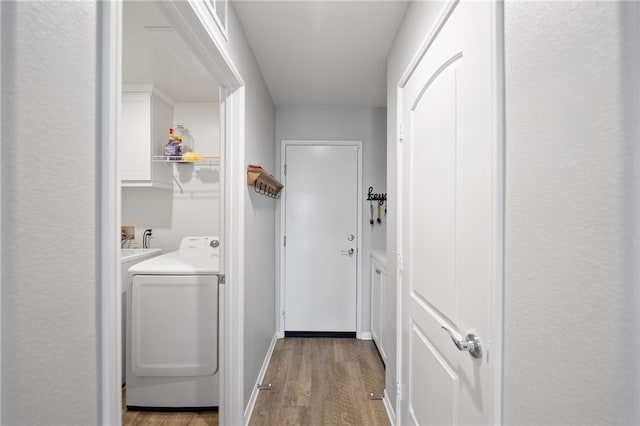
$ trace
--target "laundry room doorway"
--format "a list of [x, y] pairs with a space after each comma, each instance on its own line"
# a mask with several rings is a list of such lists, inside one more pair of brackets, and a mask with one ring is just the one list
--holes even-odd
[[[125, 83], [131, 84], [135, 77], [123, 81], [123, 39], [124, 9], [129, 6], [152, 7], [146, 17], [157, 16], [159, 24], [146, 24], [140, 29], [142, 38], [150, 39], [169, 52], [162, 64], [148, 64], [149, 69], [164, 67], [192, 74], [190, 80], [202, 82], [201, 92], [213, 97], [203, 100], [212, 104], [219, 127], [219, 159], [200, 165], [197, 159], [189, 164], [160, 164], [171, 172], [169, 181], [148, 177], [150, 190], [176, 195], [181, 182], [180, 169], [205, 180], [215, 180], [219, 188], [219, 203], [210, 214], [219, 217], [220, 269], [221, 282], [242, 282], [243, 247], [227, 243], [239, 239], [244, 212], [241, 181], [244, 165], [244, 81], [225, 51], [226, 35], [216, 27], [212, 9], [207, 2], [158, 2], [105, 2], [101, 4], [102, 34], [101, 46], [102, 60], [102, 91], [104, 102], [101, 120], [104, 144], [100, 167], [103, 176], [101, 189], [103, 204], [101, 262], [103, 281], [115, 284], [101, 289], [100, 304], [100, 390], [101, 424], [120, 424], [122, 417], [121, 380], [122, 318], [121, 294], [123, 287], [119, 258], [120, 254], [122, 165], [118, 155], [122, 132], [122, 95]], [[220, 304], [218, 373], [220, 380], [219, 424], [237, 424], [243, 420], [242, 385], [234, 378], [242, 375], [241, 366], [231, 361], [242, 357], [241, 347], [242, 336], [241, 321], [237, 318], [241, 313], [241, 285], [231, 287], [221, 283], [219, 287]], [[166, 76], [148, 74], [147, 78], [135, 82], [141, 85], [168, 87]], [[153, 149], [144, 156], [151, 170], [155, 169], [158, 161], [168, 163], [167, 159], [155, 159], [159, 153]], [[194, 116], [194, 108], [181, 107], [181, 115]], [[169, 126], [162, 124], [162, 130], [150, 129], [167, 137]], [[188, 101], [194, 104], [199, 101], [195, 98]]]
[[282, 258], [281, 310], [284, 336], [330, 336], [355, 337], [360, 330], [360, 297], [361, 233], [361, 199], [362, 141], [282, 141], [284, 188], [281, 229], [283, 230]]

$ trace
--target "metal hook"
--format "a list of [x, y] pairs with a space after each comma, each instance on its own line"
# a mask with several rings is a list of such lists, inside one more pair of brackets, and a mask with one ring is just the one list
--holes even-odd
[[281, 194], [279, 188], [275, 186], [270, 185], [266, 182], [262, 182], [257, 180], [253, 183], [254, 191], [262, 195], [275, 199], [279, 199]]

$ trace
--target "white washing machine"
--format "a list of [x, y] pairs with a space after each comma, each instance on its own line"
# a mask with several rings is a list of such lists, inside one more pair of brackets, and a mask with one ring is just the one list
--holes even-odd
[[178, 251], [172, 252], [138, 263], [130, 268], [131, 290], [127, 298], [127, 326], [126, 393], [126, 404], [129, 409], [207, 409], [219, 406], [218, 343], [218, 327], [220, 306], [219, 271], [219, 238], [210, 236], [183, 238]]

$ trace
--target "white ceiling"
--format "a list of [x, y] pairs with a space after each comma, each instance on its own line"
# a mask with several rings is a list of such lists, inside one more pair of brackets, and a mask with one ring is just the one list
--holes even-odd
[[218, 100], [219, 82], [214, 79], [184, 42], [182, 38], [175, 32], [159, 6], [159, 2], [151, 1], [132, 1], [128, 0], [123, 2], [123, 53], [122, 78], [124, 84], [153, 84], [176, 102], [214, 102]]
[[233, 4], [276, 107], [305, 105], [306, 106], [329, 105], [386, 107], [386, 59], [407, 6], [408, 2], [403, 0], [365, 0], [351, 1], [329, 0], [322, 1], [306, 0], [273, 1], [268, 0], [234, 0]]

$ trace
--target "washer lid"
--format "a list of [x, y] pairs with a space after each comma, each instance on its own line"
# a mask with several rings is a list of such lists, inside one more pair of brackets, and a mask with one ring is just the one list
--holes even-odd
[[219, 273], [219, 256], [217, 252], [213, 252], [206, 255], [190, 255], [186, 256], [178, 251], [176, 251], [145, 260], [130, 267], [128, 271], [130, 275], [212, 275]]

